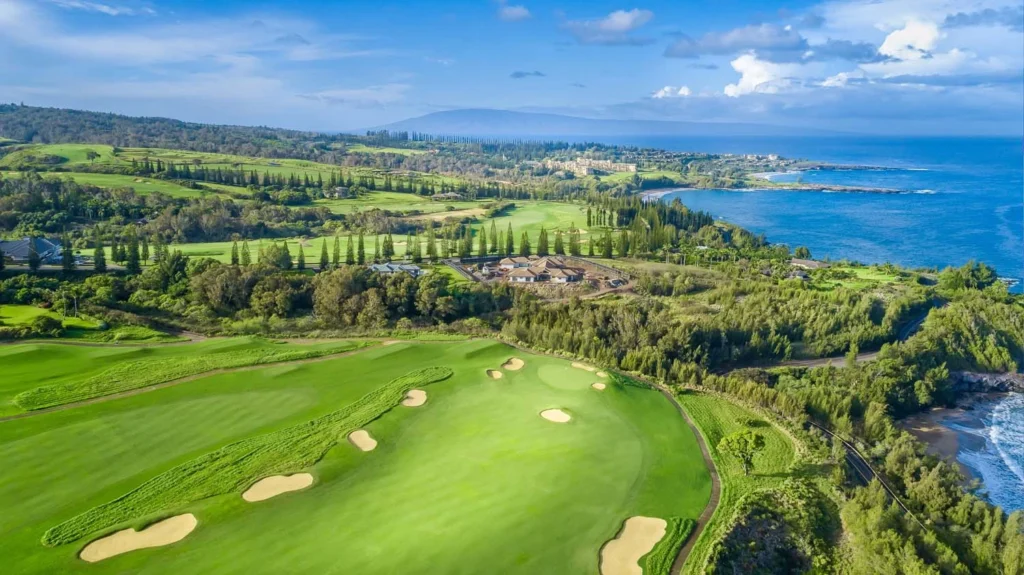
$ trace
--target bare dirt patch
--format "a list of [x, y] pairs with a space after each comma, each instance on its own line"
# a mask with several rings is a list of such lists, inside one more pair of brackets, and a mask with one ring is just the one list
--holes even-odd
[[659, 541], [664, 537], [668, 523], [663, 519], [638, 516], [634, 516], [625, 521], [621, 530], [616, 538], [607, 542], [601, 550], [600, 557], [600, 575], [642, 575], [643, 571], [638, 562], [644, 555], [650, 552]]
[[242, 494], [243, 499], [248, 502], [256, 502], [268, 499], [284, 493], [305, 489], [313, 484], [313, 476], [307, 472], [290, 475], [279, 475], [264, 478], [258, 481]]
[[129, 528], [91, 542], [80, 552], [79, 557], [88, 562], [95, 562], [135, 550], [168, 545], [179, 541], [183, 539], [194, 530], [198, 523], [197, 518], [190, 513], [169, 518], [153, 524], [140, 531]]
[[571, 419], [571, 415], [560, 409], [549, 409], [541, 412], [540, 415], [546, 420], [557, 423], [568, 423]]
[[591, 387], [597, 390], [602, 391], [606, 389], [606, 383], [596, 382], [591, 385]]
[[582, 363], [574, 362], [571, 364], [573, 368], [582, 369], [587, 371], [592, 372], [596, 371], [596, 368]]
[[497, 370], [486, 370], [487, 375], [491, 378], [494, 379], [501, 379], [503, 376], [502, 372], [501, 372]]
[[348, 435], [348, 439], [354, 446], [363, 451], [371, 451], [377, 447], [377, 441], [365, 430], [357, 430]]
[[516, 357], [513, 357], [506, 361], [501, 367], [506, 370], [513, 371], [517, 371], [521, 369], [525, 366], [525, 362], [521, 359]]
[[405, 399], [401, 400], [401, 405], [409, 407], [418, 407], [424, 405], [427, 400], [427, 395], [425, 391], [421, 390], [410, 390], [406, 395]]

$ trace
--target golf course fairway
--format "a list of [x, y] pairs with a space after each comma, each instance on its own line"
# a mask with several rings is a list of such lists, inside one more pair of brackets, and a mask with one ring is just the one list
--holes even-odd
[[[594, 374], [560, 359], [529, 353], [488, 339], [445, 343], [408, 342], [366, 348], [339, 357], [213, 374], [144, 392], [0, 422], [0, 552], [6, 573], [509, 573], [598, 574], [601, 548], [616, 537], [629, 517], [697, 519], [709, 500], [712, 485], [696, 439], [674, 405], [660, 393], [609, 374], [602, 391], [593, 388]], [[70, 542], [44, 545], [44, 533], [96, 508], [109, 507], [144, 484], [192, 465], [207, 465], [212, 454], [289, 433], [362, 404], [396, 382], [424, 391], [429, 400], [412, 408], [400, 404], [408, 390], [394, 390], [395, 402], [368, 423], [357, 422], [378, 444], [365, 453], [346, 440], [347, 428], [337, 427], [324, 456], [306, 467], [275, 469], [266, 477], [306, 473], [316, 478], [309, 487], [250, 503], [241, 496], [259, 477], [230, 492], [173, 505], [89, 533]], [[139, 549], [89, 563], [78, 556], [90, 542], [128, 528], [140, 531], [157, 521], [192, 513], [198, 522], [192, 532], [168, 546]], [[555, 424], [538, 415], [556, 409], [572, 415], [569, 421]], [[415, 383], [408, 376], [430, 368], [443, 375]], [[488, 377], [488, 369], [502, 372], [502, 379]], [[82, 374], [99, 369], [82, 364]]]

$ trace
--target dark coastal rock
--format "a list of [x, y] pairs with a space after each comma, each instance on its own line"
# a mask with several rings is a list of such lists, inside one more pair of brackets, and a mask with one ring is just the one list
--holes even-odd
[[969, 392], [1024, 392], [1024, 374], [1018, 373], [981, 373], [962, 371], [960, 372], [951, 372], [950, 376], [953, 382], [953, 390], [958, 393]]

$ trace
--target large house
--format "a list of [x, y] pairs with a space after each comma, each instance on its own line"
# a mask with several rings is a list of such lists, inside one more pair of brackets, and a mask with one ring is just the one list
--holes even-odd
[[[506, 275], [510, 282], [519, 283], [536, 283], [540, 282], [563, 283], [570, 283], [579, 281], [583, 279], [583, 270], [567, 266], [564, 260], [558, 257], [544, 257], [540, 258], [505, 258], [500, 263], [501, 267], [507, 269], [505, 265], [506, 260], [511, 260], [512, 270]], [[516, 260], [526, 260], [526, 265], [518, 265], [523, 262]]]
[[42, 263], [49, 264], [61, 263], [62, 250], [60, 242], [43, 238], [24, 238], [10, 241], [0, 241], [0, 250], [5, 258], [16, 264], [28, 263], [33, 246]]
[[531, 266], [533, 259], [526, 257], [517, 256], [515, 257], [508, 257], [504, 258], [499, 261], [499, 268], [505, 270], [511, 270], [519, 268], [527, 268]]
[[398, 273], [407, 273], [416, 279], [425, 272], [421, 268], [415, 265], [403, 264], [397, 264], [388, 262], [390, 263], [378, 264], [373, 264], [369, 266], [372, 271], [382, 274], [387, 275]]

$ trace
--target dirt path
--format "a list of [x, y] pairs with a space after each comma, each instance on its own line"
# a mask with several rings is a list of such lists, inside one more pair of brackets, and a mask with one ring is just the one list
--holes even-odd
[[[344, 352], [318, 357], [291, 361], [268, 363], [232, 368], [217, 369], [149, 386], [53, 407], [0, 417], [0, 423], [37, 416], [102, 402], [123, 398], [185, 383], [210, 376], [222, 374], [257, 370], [271, 367], [300, 365], [338, 359], [380, 347], [378, 346], [368, 346]], [[408, 340], [407, 343], [419, 344], [440, 343], [447, 343], [442, 342], [418, 341]]]

